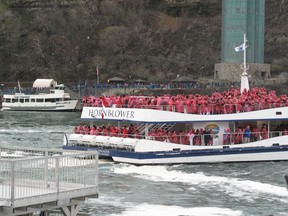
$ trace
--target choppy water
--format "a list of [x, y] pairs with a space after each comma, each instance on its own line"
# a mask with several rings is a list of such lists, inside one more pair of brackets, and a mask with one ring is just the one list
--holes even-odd
[[[239, 163], [204, 165], [147, 166], [136, 166], [124, 164], [115, 164], [101, 160], [99, 170], [100, 184], [99, 199], [91, 199], [83, 206], [82, 211], [99, 216], [186, 216], [266, 216], [270, 215], [279, 216], [288, 215], [288, 194], [282, 174], [288, 174], [288, 162], [244, 163]], [[80, 113], [52, 113], [30, 112], [6, 112], [0, 111], [0, 146], [52, 147], [61, 148], [63, 139], [63, 133], [72, 131], [75, 125], [80, 124]]]

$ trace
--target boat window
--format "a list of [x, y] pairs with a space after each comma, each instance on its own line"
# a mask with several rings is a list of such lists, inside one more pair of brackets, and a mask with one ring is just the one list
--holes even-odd
[[11, 103], [11, 98], [5, 98], [5, 102], [7, 103]]
[[31, 102], [35, 102], [35, 98], [31, 98]]
[[22, 98], [20, 98], [19, 101], [20, 103], [24, 103], [24, 99]]
[[55, 99], [53, 98], [52, 98], [45, 99], [45, 102], [51, 102], [51, 103], [55, 102]]
[[18, 102], [18, 99], [13, 98], [12, 101], [12, 103]]
[[56, 85], [55, 90], [65, 90], [65, 86], [57, 86]]
[[36, 99], [36, 102], [43, 102], [44, 101], [43, 98], [39, 98], [41, 99]]
[[25, 103], [29, 103], [29, 99], [25, 99]]

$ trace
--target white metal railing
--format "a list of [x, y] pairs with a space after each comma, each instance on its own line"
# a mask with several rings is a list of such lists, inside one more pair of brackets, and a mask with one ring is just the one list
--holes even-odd
[[95, 191], [95, 187], [98, 191], [98, 152], [85, 152], [44, 149], [16, 149], [0, 148], [0, 206], [13, 205], [15, 201], [31, 198], [44, 197], [48, 195], [58, 196], [63, 196], [63, 194], [71, 193], [85, 189], [91, 189], [91, 192]]
[[[214, 115], [223, 114], [230, 114], [234, 113], [254, 111], [267, 109], [283, 107], [287, 107], [287, 105], [284, 101], [283, 103], [267, 103], [263, 104], [237, 103], [211, 103], [200, 105], [202, 104], [192, 105], [193, 104], [185, 105], [144, 105], [140, 104], [136, 105], [123, 105], [125, 104], [115, 105], [116, 104], [109, 105], [106, 107], [119, 108], [128, 108], [147, 109], [151, 109], [167, 111], [178, 112], [188, 114], [200, 114], [205, 115], [216, 114]], [[83, 103], [83, 107], [102, 107], [102, 103], [96, 104]]]

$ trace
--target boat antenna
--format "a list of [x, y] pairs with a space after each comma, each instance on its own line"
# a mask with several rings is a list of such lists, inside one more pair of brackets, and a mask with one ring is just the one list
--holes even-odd
[[246, 57], [246, 48], [248, 47], [247, 42], [246, 34], [244, 34], [244, 43], [240, 46], [242, 46], [242, 50], [244, 51], [243, 58], [243, 65], [241, 65], [241, 70], [242, 68], [243, 72], [241, 75], [241, 94], [243, 93], [244, 89], [249, 90], [249, 79], [248, 79], [249, 77], [247, 72], [249, 68], [248, 66], [247, 68]]
[[98, 65], [97, 63], [96, 70], [96, 75], [97, 81], [97, 85], [99, 85], [99, 70]]
[[21, 86], [19, 80], [17, 80], [18, 84], [19, 93], [23, 93], [21, 91]]

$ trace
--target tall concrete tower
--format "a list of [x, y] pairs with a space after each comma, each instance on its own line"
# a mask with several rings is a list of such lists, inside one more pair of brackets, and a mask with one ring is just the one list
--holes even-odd
[[235, 52], [234, 48], [244, 43], [243, 39], [243, 35], [246, 34], [248, 47], [246, 51], [247, 55], [246, 58], [247, 64], [249, 68], [248, 72], [255, 81], [265, 79], [270, 76], [270, 64], [264, 64], [264, 34], [265, 4], [265, 0], [222, 0], [222, 24], [221, 47], [221, 63], [215, 65], [214, 77], [217, 79], [240, 81], [240, 76], [243, 71], [241, 69], [241, 65], [243, 62], [243, 52]]

